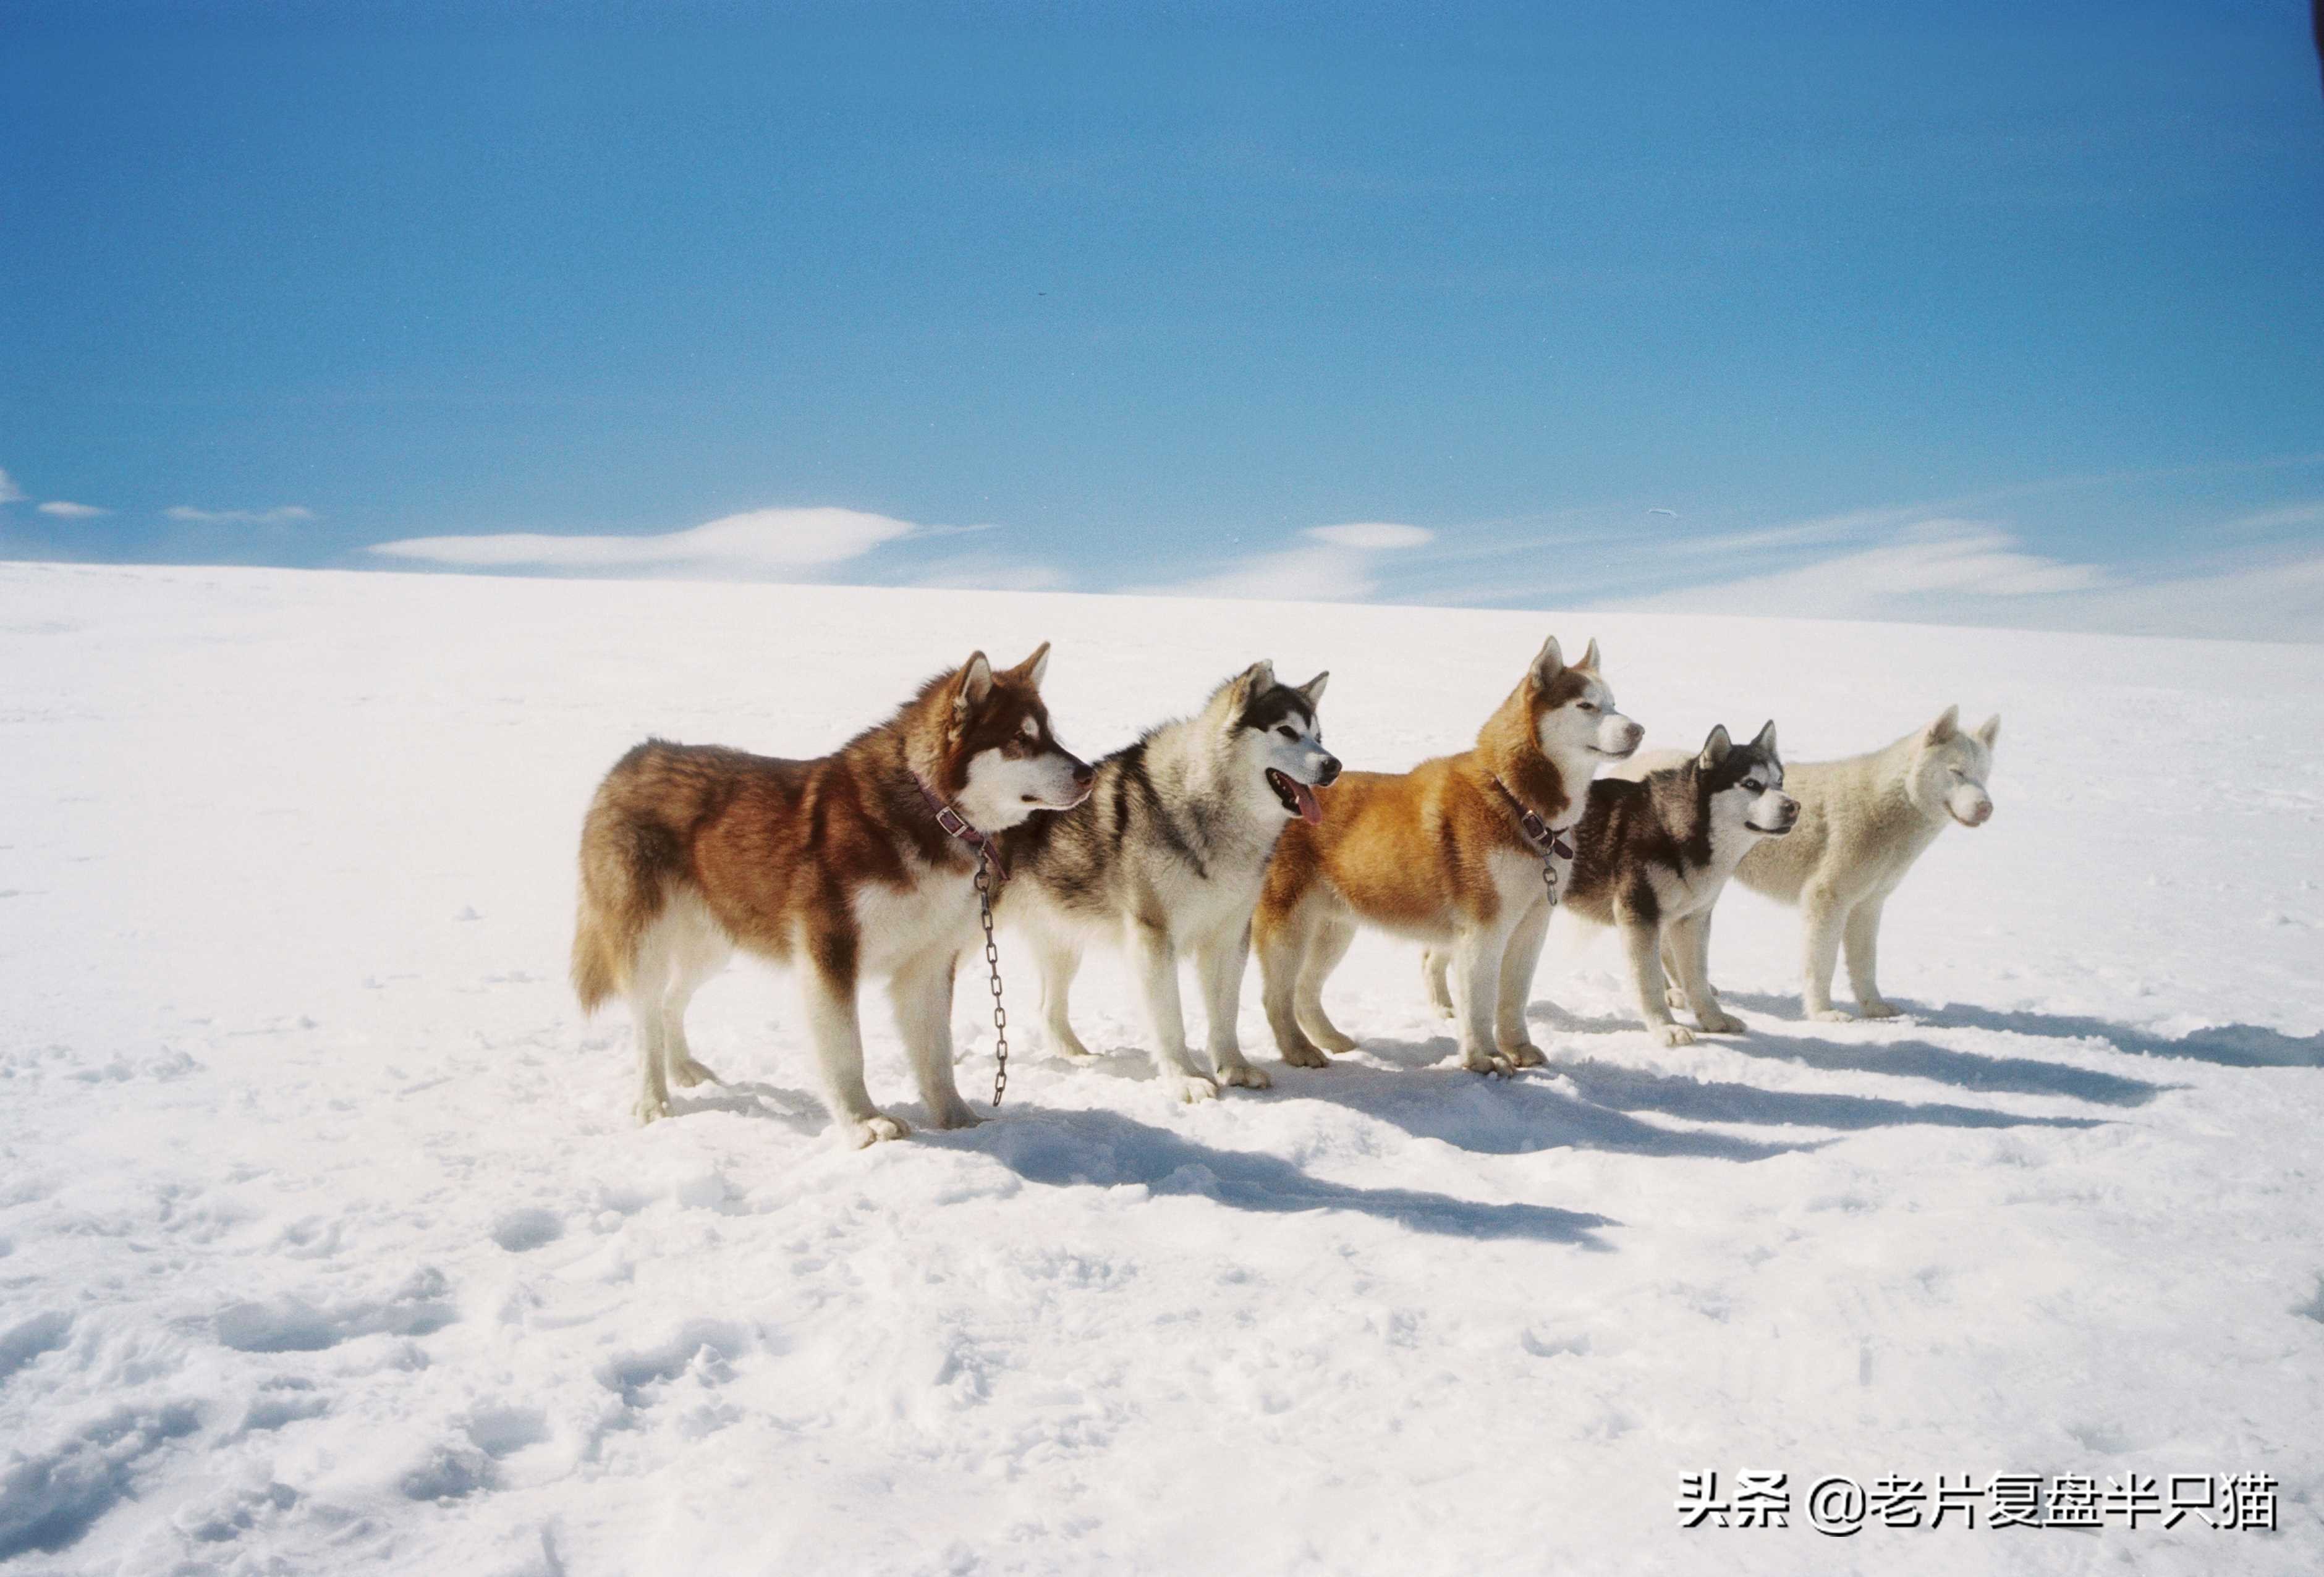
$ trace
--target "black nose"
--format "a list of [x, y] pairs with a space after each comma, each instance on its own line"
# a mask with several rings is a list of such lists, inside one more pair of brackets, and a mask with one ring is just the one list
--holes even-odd
[[1333, 782], [1341, 773], [1342, 764], [1336, 758], [1326, 756], [1318, 773], [1317, 782], [1318, 786], [1328, 786]]
[[1094, 770], [1092, 766], [1084, 762], [1076, 761], [1073, 770], [1072, 778], [1074, 784], [1076, 788], [1087, 788], [1093, 781]]

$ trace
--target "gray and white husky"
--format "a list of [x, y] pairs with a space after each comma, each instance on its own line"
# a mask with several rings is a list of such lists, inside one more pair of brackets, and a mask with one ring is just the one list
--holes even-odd
[[[1577, 856], [1561, 906], [1582, 922], [1621, 929], [1641, 1016], [1665, 1046], [1689, 1045], [1694, 1035], [1671, 1017], [1674, 998], [1683, 998], [1706, 1033], [1735, 1033], [1745, 1027], [1720, 1008], [1706, 978], [1709, 917], [1728, 880], [1755, 845], [1789, 835], [1800, 813], [1799, 803], [1784, 792], [1785, 775], [1772, 720], [1749, 744], [1735, 746], [1723, 724], [1713, 728], [1699, 753], [1642, 773], [1635, 762], [1593, 781], [1573, 842]], [[1672, 990], [1664, 972], [1667, 958], [1678, 989]]]
[[1736, 874], [1746, 887], [1804, 910], [1803, 1003], [1810, 1019], [1843, 1021], [1851, 1015], [1831, 1005], [1830, 990], [1842, 941], [1858, 1012], [1868, 1018], [1894, 1018], [1898, 1010], [1882, 998], [1876, 979], [1878, 927], [1885, 903], [1923, 850], [1950, 824], [1977, 827], [1991, 818], [1995, 806], [1987, 786], [2000, 722], [1997, 714], [1972, 732], [1960, 728], [1958, 706], [1950, 706], [1936, 720], [1878, 751], [1844, 760], [1795, 765], [1789, 785], [1803, 805], [1799, 825], [1789, 838], [1746, 854]]
[[[1342, 765], [1323, 746], [1315, 711], [1329, 674], [1296, 687], [1277, 683], [1270, 662], [1260, 661], [1219, 687], [1196, 716], [1166, 724], [1097, 762], [1090, 798], [1072, 811], [1038, 818], [1010, 833], [1004, 845], [1010, 869], [999, 915], [1031, 943], [1041, 973], [1046, 1027], [1052, 1048], [1072, 1057], [1090, 1055], [1069, 1022], [1068, 994], [1083, 948], [1093, 940], [1122, 946], [1135, 964], [1149, 1014], [1157, 1072], [1170, 1093], [1189, 1102], [1215, 1098], [1220, 1084], [1265, 1088], [1271, 1078], [1243, 1057], [1236, 1023], [1254, 909], [1278, 835], [1292, 819], [1319, 820], [1318, 789], [1337, 779]], [[1188, 1049], [1179, 992], [1178, 961], [1186, 954], [1194, 961], [1205, 1003], [1212, 1074], [1198, 1069]]]

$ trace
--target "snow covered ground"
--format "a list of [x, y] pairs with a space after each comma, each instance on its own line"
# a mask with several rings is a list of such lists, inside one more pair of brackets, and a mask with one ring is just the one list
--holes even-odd
[[[1638, 615], [1543, 615], [999, 595], [0, 565], [0, 1553], [14, 1572], [2250, 1572], [2324, 1570], [2324, 649]], [[821, 752], [979, 644], [1004, 661], [1054, 638], [1049, 696], [1066, 742], [1094, 754], [1257, 656], [1333, 673], [1325, 737], [1355, 766], [1392, 768], [1464, 742], [1547, 632], [1600, 639], [1621, 704], [1666, 746], [1774, 716], [1798, 759], [1875, 746], [1953, 702], [2005, 715], [1992, 825], [1942, 836], [1889, 909], [1883, 983], [1914, 1015], [1892, 1025], [1802, 1023], [1792, 914], [1737, 893], [1719, 926], [1716, 972], [1750, 1033], [1665, 1051], [1631, 1025], [1615, 949], [1554, 932], [1533, 1010], [1553, 1067], [1508, 1083], [1461, 1074], [1406, 945], [1362, 942], [1331, 993], [1364, 1054], [1194, 1110], [1153, 1091], [1126, 977], [1094, 963], [1076, 998], [1098, 1066], [1069, 1068], [1021, 1044], [1006, 1110], [978, 1130], [844, 1152], [826, 1140], [789, 982], [741, 964], [696, 1004], [693, 1045], [732, 1084], [679, 1096], [674, 1121], [632, 1127], [624, 1020], [580, 1021], [563, 980], [579, 812], [603, 768], [648, 731], [789, 754]], [[1799, 1498], [1819, 1478], [2271, 1474], [2280, 1531], [2009, 1528], [1812, 1530]], [[1681, 1526], [1681, 1474], [1785, 1470], [1796, 1498], [1787, 1528]], [[916, 1116], [899, 1050], [879, 1008], [869, 1013], [873, 1093]], [[964, 1089], [990, 1086], [982, 987], [960, 993]], [[1019, 1023], [1034, 1018], [1031, 973], [1004, 951]], [[1250, 981], [1244, 1040], [1272, 1059]]]

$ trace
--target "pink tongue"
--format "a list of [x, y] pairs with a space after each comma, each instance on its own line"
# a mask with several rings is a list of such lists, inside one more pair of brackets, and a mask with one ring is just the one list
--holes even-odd
[[1302, 818], [1309, 824], [1320, 824], [1321, 815], [1318, 798], [1312, 788], [1305, 784], [1292, 780], [1291, 785]]

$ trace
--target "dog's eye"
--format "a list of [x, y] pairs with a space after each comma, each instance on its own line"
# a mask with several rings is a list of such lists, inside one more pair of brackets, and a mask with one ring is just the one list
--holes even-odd
[[1764, 792], [1765, 785], [1760, 781], [1754, 779], [1746, 779], [1742, 785], [1747, 790], [1756, 793]]
[[1296, 742], [1298, 736], [1296, 731], [1287, 725], [1278, 725], [1277, 732], [1283, 737]]
[[1948, 769], [1951, 776], [1958, 778], [1965, 778], [1965, 771], [1958, 766], [1954, 766]]
[[1579, 709], [1584, 712], [1595, 714], [1600, 709], [1595, 703], [1587, 701], [1578, 703]]

